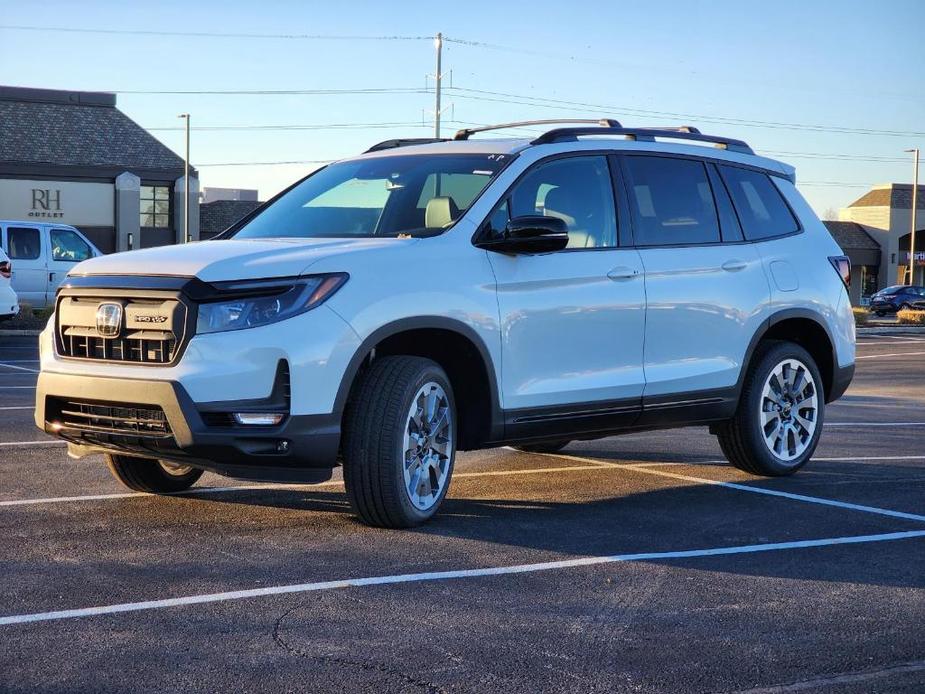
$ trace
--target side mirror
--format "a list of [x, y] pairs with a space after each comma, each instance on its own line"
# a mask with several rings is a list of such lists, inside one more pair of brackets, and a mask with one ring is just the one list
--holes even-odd
[[564, 249], [569, 241], [568, 228], [564, 220], [554, 217], [531, 215], [513, 218], [506, 224], [503, 234], [499, 237], [484, 240], [477, 245], [483, 249], [496, 252], [518, 254], [532, 254], [552, 252]]

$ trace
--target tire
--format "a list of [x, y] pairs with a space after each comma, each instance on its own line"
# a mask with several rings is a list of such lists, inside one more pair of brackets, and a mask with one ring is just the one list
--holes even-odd
[[[810, 354], [800, 346], [789, 342], [769, 341], [759, 345], [746, 375], [737, 411], [732, 418], [715, 429], [721, 450], [732, 465], [750, 474], [768, 476], [784, 476], [792, 474], [805, 465], [814, 453], [820, 437], [824, 420], [825, 398], [823, 382], [817, 366]], [[794, 390], [807, 405], [796, 410], [791, 406], [799, 400], [791, 396]], [[772, 382], [779, 386], [784, 383], [783, 393], [777, 392]]]
[[569, 444], [572, 440], [555, 441], [539, 443], [516, 445], [511, 447], [517, 450], [528, 453], [544, 453], [548, 454], [555, 453], [561, 450]]
[[412, 356], [387, 356], [375, 360], [354, 388], [344, 416], [344, 481], [351, 507], [363, 522], [372, 526], [388, 528], [407, 528], [421, 524], [435, 515], [446, 496], [454, 467], [457, 424], [455, 402], [450, 381], [441, 367], [431, 360]]
[[190, 488], [203, 474], [203, 470], [148, 458], [140, 458], [122, 455], [106, 454], [105, 461], [112, 475], [125, 486], [135, 491], [159, 494], [180, 492]]

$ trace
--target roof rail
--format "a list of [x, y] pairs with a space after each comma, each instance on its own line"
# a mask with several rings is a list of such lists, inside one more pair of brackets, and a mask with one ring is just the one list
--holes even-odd
[[407, 146], [438, 143], [447, 141], [447, 138], [399, 138], [397, 139], [392, 139], [380, 142], [372, 146], [363, 153], [367, 153], [389, 149]]
[[550, 119], [523, 121], [481, 126], [477, 127], [458, 130], [452, 140], [467, 140], [471, 135], [476, 133], [494, 130], [526, 126], [569, 123], [576, 124], [593, 124], [603, 128], [618, 128], [622, 127], [618, 120], [604, 118], [602, 119]]
[[658, 137], [663, 138], [687, 140], [712, 143], [716, 146], [731, 151], [747, 154], [755, 154], [751, 147], [743, 141], [738, 139], [702, 134], [698, 129], [691, 126], [680, 126], [678, 127], [662, 127], [654, 128], [650, 127], [628, 128], [619, 127], [595, 128], [590, 127], [572, 128], [559, 128], [551, 130], [531, 141], [532, 145], [546, 144], [563, 141], [574, 140], [581, 136], [596, 135], [614, 135], [623, 136], [628, 139], [642, 141], [654, 141]]

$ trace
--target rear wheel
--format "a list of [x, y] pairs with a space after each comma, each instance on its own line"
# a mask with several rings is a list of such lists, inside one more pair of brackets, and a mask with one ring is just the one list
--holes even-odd
[[202, 475], [203, 471], [189, 466], [148, 458], [139, 458], [125, 455], [107, 454], [105, 457], [106, 463], [113, 476], [125, 486], [136, 491], [152, 493], [170, 493], [183, 491], [191, 487]]
[[450, 483], [455, 456], [456, 428], [456, 408], [451, 385], [442, 368], [432, 360], [411, 356], [388, 356], [377, 359], [361, 377], [345, 413], [344, 451], [344, 480], [351, 506], [364, 523], [378, 527], [403, 528], [418, 525], [435, 515], [446, 495]]
[[567, 446], [572, 440], [561, 440], [541, 443], [524, 444], [512, 446], [513, 449], [529, 453], [545, 453], [549, 454], [558, 452]]
[[787, 342], [768, 342], [760, 345], [746, 377], [737, 412], [733, 418], [715, 429], [723, 453], [733, 465], [751, 474], [773, 476], [789, 475], [801, 468], [813, 455], [821, 433], [824, 415], [825, 401], [821, 376], [811, 355], [799, 345]]

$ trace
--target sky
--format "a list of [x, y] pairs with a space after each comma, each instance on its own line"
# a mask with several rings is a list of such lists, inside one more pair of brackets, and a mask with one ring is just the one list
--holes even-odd
[[384, 139], [433, 134], [435, 33], [443, 32], [443, 136], [469, 124], [558, 117], [613, 117], [630, 126], [695, 125], [705, 132], [744, 139], [758, 152], [795, 165], [800, 189], [821, 217], [847, 205], [875, 183], [911, 182], [913, 167], [907, 149], [925, 146], [925, 43], [921, 38], [925, 9], [922, 0], [759, 2], [685, 1], [584, 3], [550, 2], [390, 2], [174, 1], [141, 3], [45, 0], [40, 3], [0, 0], [0, 85], [116, 92], [120, 109], [179, 154], [184, 148], [181, 113], [192, 114], [191, 161], [198, 169], [202, 186], [257, 188], [264, 200], [326, 161], [355, 154]]

